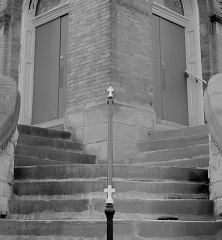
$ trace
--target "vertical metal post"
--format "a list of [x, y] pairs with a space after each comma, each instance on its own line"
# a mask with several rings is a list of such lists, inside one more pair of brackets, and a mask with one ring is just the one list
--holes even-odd
[[111, 185], [112, 187], [112, 174], [113, 156], [113, 120], [112, 122], [113, 114], [113, 98], [109, 97], [108, 100], [108, 143], [107, 158], [108, 162], [107, 167], [108, 177], [107, 182], [108, 186]]
[[110, 86], [107, 90], [109, 92], [108, 99], [107, 104], [108, 102], [108, 141], [107, 160], [107, 175], [108, 173], [107, 179], [107, 183], [108, 187], [104, 190], [108, 195], [108, 197], [106, 201], [106, 207], [105, 212], [107, 220], [107, 240], [113, 240], [113, 217], [115, 213], [114, 205], [113, 204], [112, 193], [116, 191], [112, 187], [113, 167], [113, 96], [112, 92], [115, 90]]

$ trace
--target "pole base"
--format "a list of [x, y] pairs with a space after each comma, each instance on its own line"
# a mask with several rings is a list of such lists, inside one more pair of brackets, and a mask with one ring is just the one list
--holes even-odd
[[111, 203], [106, 203], [106, 208], [104, 212], [105, 212], [107, 220], [107, 240], [113, 240], [113, 217], [115, 213], [114, 205]]

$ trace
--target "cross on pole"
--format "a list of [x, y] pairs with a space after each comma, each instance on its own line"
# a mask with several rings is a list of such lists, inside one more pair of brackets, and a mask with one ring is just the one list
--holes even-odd
[[115, 91], [114, 90], [110, 85], [109, 88], [107, 90], [109, 94], [108, 93], [108, 98], [113, 98], [113, 93], [111, 93]]
[[108, 194], [108, 199], [107, 197], [106, 203], [112, 203], [113, 205], [113, 200], [112, 195], [115, 191], [114, 187], [113, 189], [111, 185], [108, 185], [108, 188], [105, 188], [104, 191], [105, 192]]

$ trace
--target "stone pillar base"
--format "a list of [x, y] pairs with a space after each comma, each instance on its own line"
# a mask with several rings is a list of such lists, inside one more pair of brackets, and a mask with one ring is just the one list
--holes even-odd
[[211, 137], [209, 139], [210, 147], [209, 152], [210, 156], [209, 167], [210, 190], [210, 199], [214, 201], [214, 217], [217, 219], [222, 218], [222, 155], [214, 141], [213, 141]]
[[8, 214], [9, 210], [8, 205], [8, 201], [12, 196], [13, 192], [12, 185], [14, 173], [14, 152], [18, 137], [18, 132], [16, 129], [16, 131], [12, 137], [12, 138], [8, 143], [6, 147], [4, 148], [0, 154], [0, 215], [5, 216]]
[[[125, 105], [118, 103], [114, 103], [113, 114], [113, 128], [114, 150], [114, 163], [127, 163], [127, 155], [133, 153], [137, 152], [137, 142], [148, 141], [148, 131], [154, 128], [155, 118], [155, 113], [151, 110], [145, 110]], [[83, 111], [75, 112], [70, 112], [66, 113], [65, 124], [66, 129], [74, 132], [75, 139], [84, 144], [85, 152], [96, 155], [99, 163], [104, 163], [107, 158], [107, 133], [108, 111], [108, 107], [105, 103], [103, 104], [87, 107]]]

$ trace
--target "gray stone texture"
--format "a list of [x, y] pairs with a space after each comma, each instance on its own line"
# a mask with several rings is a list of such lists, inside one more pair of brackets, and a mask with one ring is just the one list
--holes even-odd
[[221, 217], [222, 213], [222, 156], [221, 152], [222, 146], [222, 83], [221, 78], [222, 80], [222, 74], [217, 74], [211, 78], [208, 84], [208, 87], [205, 92], [204, 101], [205, 113], [210, 133], [210, 151], [209, 149], [210, 155], [209, 168], [210, 190], [210, 199], [215, 200], [214, 209], [214, 214], [216, 218]]
[[[125, 162], [127, 154], [135, 153], [138, 151], [137, 147], [137, 143], [141, 141], [148, 141], [148, 134], [149, 130], [154, 129], [155, 117], [155, 113], [151, 110], [140, 109], [140, 108], [121, 104], [114, 101], [113, 110], [113, 138], [114, 142], [113, 146], [114, 150], [114, 161], [121, 163]], [[67, 114], [65, 119], [66, 129], [73, 131], [73, 133], [78, 141], [83, 143], [86, 152], [88, 153], [97, 155], [98, 161], [103, 161], [107, 159], [107, 151], [108, 129], [107, 123], [108, 121], [108, 104], [100, 104], [88, 107], [87, 107], [82, 111], [74, 112]]]
[[0, 214], [5, 215], [8, 213], [8, 201], [12, 196], [12, 184], [14, 172], [14, 150], [17, 142], [18, 136], [18, 132], [16, 129], [16, 131], [12, 138], [8, 143], [5, 149], [2, 150], [0, 154]]

